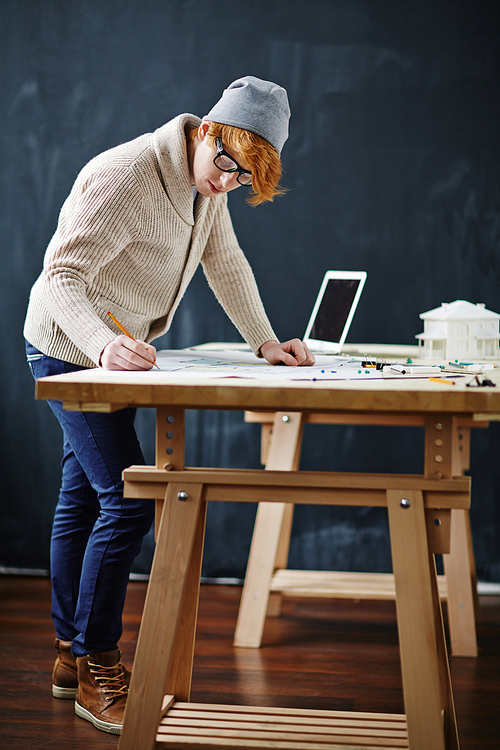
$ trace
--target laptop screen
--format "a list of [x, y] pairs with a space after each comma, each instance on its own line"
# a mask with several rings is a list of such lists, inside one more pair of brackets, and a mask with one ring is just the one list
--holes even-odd
[[366, 272], [329, 271], [325, 274], [304, 338], [306, 343], [316, 349], [338, 352], [345, 340], [366, 279]]

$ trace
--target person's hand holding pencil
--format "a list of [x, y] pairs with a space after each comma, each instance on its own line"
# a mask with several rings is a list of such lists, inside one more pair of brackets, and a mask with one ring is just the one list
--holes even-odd
[[123, 333], [105, 347], [101, 354], [99, 365], [104, 369], [113, 370], [149, 370], [154, 366], [159, 367], [156, 363], [156, 351], [155, 347], [145, 342], [136, 340], [116, 318], [113, 314], [108, 311], [108, 315]]

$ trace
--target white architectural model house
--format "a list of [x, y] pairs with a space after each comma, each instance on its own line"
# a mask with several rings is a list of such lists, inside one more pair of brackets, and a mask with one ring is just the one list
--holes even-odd
[[483, 303], [473, 304], [463, 300], [457, 300], [450, 303], [444, 303], [438, 308], [423, 313], [418, 316], [424, 320], [424, 332], [415, 336], [419, 342], [419, 357], [423, 359], [444, 359], [451, 361], [456, 359], [469, 362], [487, 359], [500, 359], [499, 341], [500, 337], [499, 323], [500, 314], [487, 310]]

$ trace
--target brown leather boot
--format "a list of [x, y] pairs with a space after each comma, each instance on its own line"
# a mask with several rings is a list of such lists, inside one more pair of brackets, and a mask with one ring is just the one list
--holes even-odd
[[58, 653], [53, 669], [52, 676], [52, 693], [54, 697], [61, 699], [75, 699], [78, 685], [76, 659], [71, 652], [72, 641], [62, 641], [56, 637], [54, 645]]
[[107, 652], [96, 652], [83, 657], [76, 657], [79, 683], [75, 704], [75, 711], [77, 715], [93, 723], [96, 728], [114, 734], [120, 734], [122, 727], [130, 674], [123, 666], [120, 660], [122, 652], [118, 649]]

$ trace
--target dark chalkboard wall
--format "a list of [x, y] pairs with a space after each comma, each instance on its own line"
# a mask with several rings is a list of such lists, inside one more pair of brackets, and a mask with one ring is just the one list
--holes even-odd
[[[181, 111], [204, 115], [230, 81], [247, 73], [274, 80], [288, 88], [292, 111], [291, 136], [283, 151], [287, 195], [273, 204], [251, 209], [238, 190], [229, 200], [236, 231], [254, 269], [269, 316], [282, 339], [302, 334], [322, 276], [327, 268], [368, 270], [368, 281], [348, 338], [353, 342], [412, 343], [422, 328], [418, 314], [444, 302], [463, 298], [500, 312], [499, 3], [494, 0], [334, 0], [230, 2], [226, 0], [3, 0], [0, 5], [1, 189], [0, 215], [2, 356], [0, 489], [2, 497], [0, 566], [47, 569], [51, 516], [58, 488], [61, 441], [59, 428], [46, 405], [33, 401], [33, 382], [24, 361], [22, 327], [29, 290], [38, 273], [61, 206], [79, 169], [96, 153], [158, 127]], [[390, 570], [386, 520], [379, 510], [297, 509], [291, 547], [291, 566], [308, 568]], [[301, 467], [305, 469], [421, 472], [421, 430], [312, 426], [307, 429]], [[474, 433], [472, 448], [473, 501], [472, 520], [479, 578], [500, 582], [499, 428]], [[244, 424], [242, 414], [189, 412], [187, 463], [259, 467], [259, 428]], [[243, 576], [255, 508], [223, 505], [210, 508], [204, 570], [206, 576]], [[211, 340], [232, 341], [239, 338], [198, 272], [178, 312], [171, 331], [158, 342], [159, 347], [179, 347]], [[138, 425], [148, 458], [152, 460], [152, 412], [139, 413]], [[150, 538], [136, 564], [136, 572], [148, 571], [152, 544]]]

